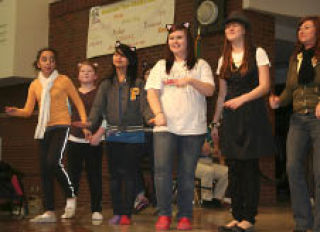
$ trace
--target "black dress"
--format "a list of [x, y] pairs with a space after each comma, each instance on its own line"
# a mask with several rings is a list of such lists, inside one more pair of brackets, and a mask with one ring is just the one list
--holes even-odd
[[[263, 155], [270, 155], [274, 153], [274, 148], [271, 124], [268, 118], [268, 114], [264, 98], [262, 97], [246, 103], [237, 109], [235, 110], [224, 108], [222, 116], [222, 123], [220, 132], [221, 134], [221, 152], [229, 159], [238, 159], [242, 160], [258, 158]], [[229, 73], [229, 78], [226, 78], [227, 86], [227, 93], [225, 101], [229, 100], [249, 92], [258, 86], [259, 82], [257, 65], [255, 59], [250, 62], [248, 73], [243, 76], [241, 76], [239, 71], [234, 67], [235, 71], [227, 70], [227, 76]]]

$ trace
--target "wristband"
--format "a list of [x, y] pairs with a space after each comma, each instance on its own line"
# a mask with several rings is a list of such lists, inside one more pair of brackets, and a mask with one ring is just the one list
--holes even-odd
[[211, 122], [210, 124], [212, 128], [219, 128], [221, 126], [220, 122]]

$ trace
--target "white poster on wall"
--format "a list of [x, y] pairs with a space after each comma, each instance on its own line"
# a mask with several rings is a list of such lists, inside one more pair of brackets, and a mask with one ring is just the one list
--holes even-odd
[[174, 23], [174, 0], [126, 0], [120, 2], [100, 7], [94, 7], [90, 9], [87, 49], [87, 58], [110, 54], [114, 53], [115, 42], [118, 40], [123, 43], [139, 48], [148, 47], [165, 43], [166, 41], [167, 31], [164, 25]]

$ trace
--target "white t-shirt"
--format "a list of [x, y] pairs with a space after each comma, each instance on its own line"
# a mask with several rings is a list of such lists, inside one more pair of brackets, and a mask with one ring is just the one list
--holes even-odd
[[[269, 65], [270, 67], [270, 62], [268, 56], [266, 52], [263, 48], [259, 47], [256, 50], [256, 61], [258, 66]], [[233, 51], [232, 56], [232, 57], [236, 67], [240, 67], [243, 58], [244, 52], [238, 53], [234, 53]], [[216, 72], [217, 75], [219, 75], [223, 60], [223, 56], [222, 58], [221, 56], [218, 62], [218, 66]]]
[[200, 58], [195, 65], [192, 70], [188, 70], [184, 62], [174, 62], [169, 75], [167, 75], [165, 68], [166, 61], [162, 60], [158, 61], [151, 71], [145, 87], [146, 90], [151, 89], [155, 89], [160, 90], [160, 101], [167, 120], [167, 126], [154, 126], [154, 132], [167, 131], [180, 135], [192, 135], [205, 134], [207, 130], [206, 108], [207, 108], [205, 95], [200, 94], [200, 92], [190, 85], [183, 87], [178, 87], [168, 84], [163, 84], [173, 79], [177, 79], [187, 77], [191, 77], [210, 84], [214, 87], [214, 82], [211, 68], [207, 62]]

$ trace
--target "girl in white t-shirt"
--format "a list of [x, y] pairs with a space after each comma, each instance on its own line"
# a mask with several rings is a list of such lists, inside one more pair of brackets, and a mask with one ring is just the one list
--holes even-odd
[[[269, 155], [273, 154], [273, 142], [271, 125], [268, 119], [265, 102], [263, 98], [269, 91], [269, 60], [265, 51], [261, 48], [255, 48], [251, 42], [250, 25], [248, 20], [242, 12], [235, 12], [230, 15], [226, 22], [225, 29], [225, 43], [222, 57], [219, 60], [217, 73], [219, 76], [219, 93], [212, 124], [212, 136], [214, 140], [220, 138], [221, 150], [222, 155], [226, 156], [229, 169], [229, 186], [232, 203], [232, 214], [235, 219], [225, 225], [218, 228], [218, 232], [227, 232], [234, 231], [238, 232], [247, 231], [252, 231], [257, 213], [260, 185], [259, 157], [263, 155]], [[219, 121], [221, 117], [221, 127], [218, 134]]]
[[148, 91], [148, 100], [151, 108], [155, 116], [154, 138], [155, 158], [155, 181], [157, 196], [157, 206], [159, 209], [159, 216], [155, 229], [166, 230], [170, 229], [172, 208], [171, 210], [172, 194], [172, 171], [174, 156], [178, 154], [178, 171], [177, 175], [178, 189], [178, 220], [177, 229], [182, 230], [191, 229], [192, 205], [194, 185], [194, 174], [197, 161], [206, 132], [206, 96], [212, 96], [214, 89], [214, 83], [211, 69], [207, 62], [201, 59], [195, 59], [194, 50], [193, 39], [189, 29], [189, 23], [185, 23], [180, 25], [167, 25], [168, 32], [167, 43], [167, 54], [166, 59], [158, 61], [150, 73], [150, 75], [145, 87]]

